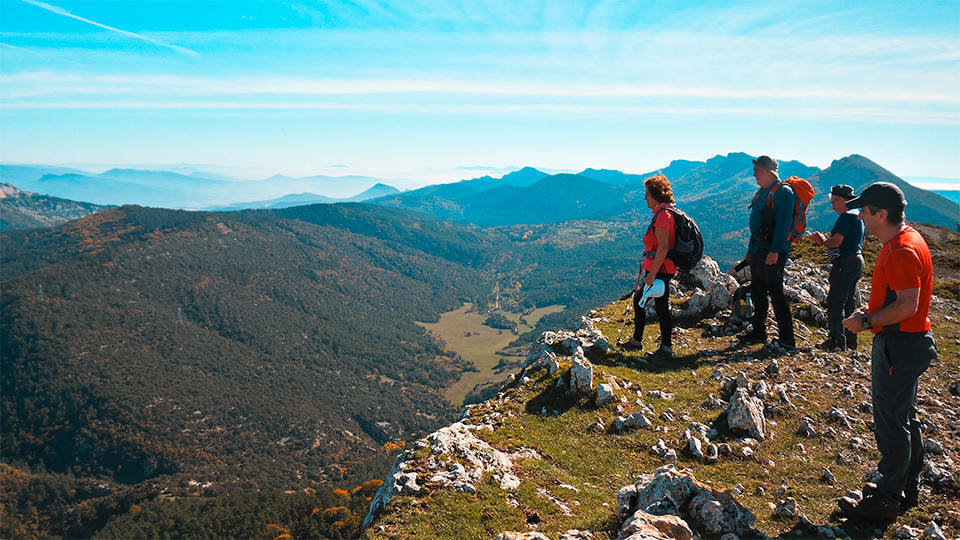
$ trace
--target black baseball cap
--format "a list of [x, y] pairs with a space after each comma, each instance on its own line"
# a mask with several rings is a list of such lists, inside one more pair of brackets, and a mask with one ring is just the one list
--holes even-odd
[[753, 164], [758, 165], [768, 170], [774, 174], [779, 179], [778, 170], [778, 162], [774, 159], [769, 156], [763, 155], [757, 158], [752, 160]]
[[832, 186], [831, 191], [831, 195], [835, 195], [843, 197], [848, 200], [853, 199], [855, 196], [854, 190], [852, 186], [842, 184]]
[[901, 210], [905, 207], [907, 203], [901, 189], [893, 184], [885, 182], [876, 182], [864, 189], [860, 196], [847, 201], [846, 206], [849, 208], [860, 208], [866, 206], [870, 206], [890, 210]]

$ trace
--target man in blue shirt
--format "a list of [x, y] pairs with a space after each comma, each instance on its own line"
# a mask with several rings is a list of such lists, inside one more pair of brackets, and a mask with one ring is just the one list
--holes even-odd
[[780, 182], [777, 161], [769, 156], [761, 156], [753, 161], [753, 174], [760, 187], [749, 207], [751, 211], [749, 222], [751, 235], [747, 253], [743, 259], [751, 265], [751, 294], [754, 305], [751, 332], [738, 337], [743, 344], [765, 343], [767, 339], [766, 322], [768, 307], [768, 296], [773, 308], [778, 328], [779, 346], [791, 352], [796, 346], [791, 312], [783, 288], [784, 269], [791, 247], [788, 235], [793, 224], [793, 214], [795, 195], [791, 187]]
[[859, 219], [859, 209], [847, 209], [846, 203], [855, 197], [853, 187], [846, 185], [836, 185], [831, 188], [830, 198], [832, 207], [839, 215], [829, 236], [819, 232], [811, 233], [813, 241], [827, 248], [828, 257], [832, 264], [829, 276], [830, 288], [827, 299], [827, 307], [829, 338], [817, 346], [821, 349], [831, 351], [847, 349], [857, 350], [857, 335], [843, 328], [842, 319], [848, 317], [859, 307], [860, 301], [857, 285], [863, 271], [864, 263], [861, 250], [864, 234], [864, 224]]

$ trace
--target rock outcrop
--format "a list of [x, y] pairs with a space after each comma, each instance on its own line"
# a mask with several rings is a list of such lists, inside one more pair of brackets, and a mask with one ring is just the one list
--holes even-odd
[[680, 472], [672, 464], [656, 469], [652, 474], [642, 475], [635, 482], [620, 489], [617, 497], [621, 515], [627, 517], [622, 524], [619, 538], [629, 538], [640, 529], [636, 524], [650, 523], [646, 516], [675, 516], [680, 522], [668, 521], [677, 528], [671, 529], [681, 534], [690, 530], [690, 525], [707, 534], [716, 536], [731, 533], [741, 536], [754, 534], [753, 524], [756, 518], [750, 511], [738, 503], [731, 494], [713, 489], [699, 482], [688, 472]]

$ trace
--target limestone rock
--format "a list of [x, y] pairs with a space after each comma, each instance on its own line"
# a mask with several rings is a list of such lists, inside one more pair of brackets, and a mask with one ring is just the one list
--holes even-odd
[[830, 470], [830, 469], [825, 467], [822, 471], [821, 476], [821, 480], [831, 485], [836, 483], [836, 478], [834, 474]]
[[763, 404], [761, 400], [750, 396], [744, 388], [738, 388], [731, 397], [730, 404], [727, 410], [727, 417], [728, 427], [735, 432], [744, 432], [759, 440], [765, 440], [766, 427], [763, 415]]
[[659, 439], [657, 443], [651, 447], [651, 453], [659, 457], [662, 461], [671, 463], [676, 462], [677, 456], [676, 451], [667, 447], [663, 439]]
[[946, 540], [946, 538], [938, 525], [935, 521], [931, 521], [923, 533], [923, 538], [930, 538], [938, 540]]
[[702, 408], [709, 409], [723, 409], [727, 408], [728, 404], [726, 401], [724, 401], [713, 394], [708, 394], [708, 398], [701, 406]]
[[633, 429], [649, 427], [652, 423], [642, 412], [636, 412], [629, 415], [623, 416], [618, 416], [614, 421], [613, 427], [615, 432], [621, 432]]
[[575, 393], [580, 395], [584, 395], [592, 392], [593, 376], [593, 366], [584, 356], [583, 349], [578, 347], [572, 357], [572, 365], [570, 371], [570, 393]]
[[590, 540], [594, 538], [594, 536], [591, 532], [587, 531], [583, 531], [571, 529], [566, 531], [560, 535], [559, 540]]
[[898, 528], [894, 534], [895, 538], [907, 539], [912, 538], [917, 538], [921, 533], [920, 529], [914, 528], [904, 525]]
[[[633, 516], [639, 511], [654, 515], [674, 515], [687, 523], [691, 523], [710, 535], [719, 535], [732, 532], [741, 535], [748, 535], [753, 531], [752, 527], [755, 519], [752, 513], [737, 502], [731, 494], [713, 489], [699, 482], [688, 472], [679, 472], [672, 464], [656, 469], [653, 473], [638, 477], [633, 485], [622, 488], [618, 494], [618, 502], [626, 515]], [[620, 538], [630, 538], [628, 534], [621, 533]]]
[[496, 537], [496, 540], [550, 540], [549, 537], [542, 533], [533, 531], [529, 532], [516, 532], [508, 531], [500, 534]]
[[597, 407], [601, 407], [616, 400], [612, 384], [608, 383], [603, 383], [598, 386], [597, 391], [597, 395], [595, 403]]
[[[403, 472], [408, 452], [404, 451], [397, 456], [385, 482], [381, 485], [370, 504], [368, 512], [363, 523], [363, 527], [367, 528], [385, 507], [389, 499], [398, 494], [402, 493], [406, 485], [408, 485], [409, 477], [405, 476]], [[416, 475], [414, 475], [414, 486], [415, 484]]]
[[693, 532], [684, 520], [674, 515], [663, 515], [659, 516], [650, 514], [638, 509], [629, 520], [622, 527], [618, 540], [649, 540], [662, 539], [693, 540]]
[[802, 421], [800, 426], [797, 431], [796, 434], [802, 437], [809, 438], [817, 437], [819, 435], [817, 431], [814, 426], [814, 421], [808, 417], [804, 417]]
[[688, 429], [686, 433], [687, 442], [686, 452], [692, 457], [699, 460], [704, 457], [702, 446], [702, 442], [699, 437], [691, 434]]
[[793, 518], [797, 516], [799, 512], [797, 501], [792, 497], [788, 497], [787, 499], [779, 502], [776, 506], [774, 513], [774, 518]]

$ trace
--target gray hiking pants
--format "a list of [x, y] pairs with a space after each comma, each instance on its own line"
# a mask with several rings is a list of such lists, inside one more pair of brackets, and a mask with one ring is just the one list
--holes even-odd
[[884, 332], [875, 335], [872, 348], [872, 390], [874, 413], [874, 431], [881, 458], [877, 467], [883, 477], [878, 484], [880, 491], [890, 498], [896, 500], [907, 486], [916, 487], [923, 465], [923, 446], [920, 427], [916, 411], [916, 403], [919, 377], [938, 356], [932, 331], [922, 333]]
[[860, 296], [857, 289], [857, 285], [864, 269], [864, 261], [861, 255], [857, 254], [842, 255], [832, 265], [829, 276], [830, 289], [827, 298], [827, 314], [829, 335], [838, 343], [842, 344], [846, 343], [848, 348], [856, 348], [857, 340], [857, 335], [844, 329], [842, 325], [843, 318], [850, 316], [860, 304]]

